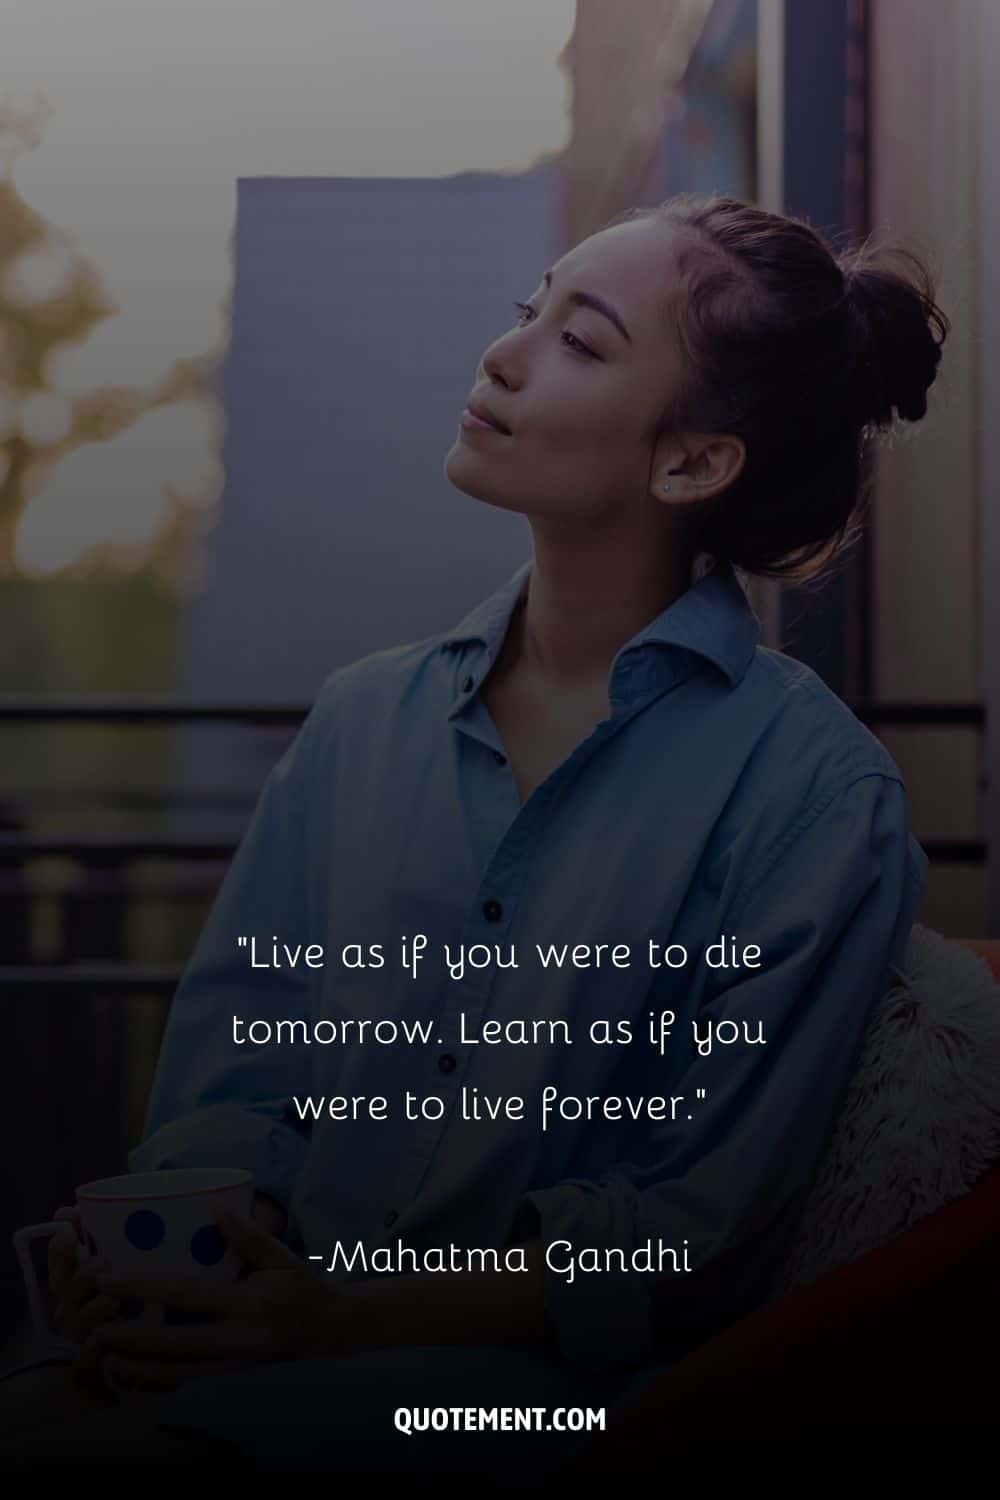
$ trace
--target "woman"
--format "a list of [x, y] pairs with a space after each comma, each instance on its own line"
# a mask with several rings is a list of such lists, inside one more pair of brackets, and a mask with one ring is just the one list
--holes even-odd
[[[252, 1270], [234, 1290], [209, 1295], [153, 1288], [210, 1318], [200, 1326], [143, 1330], [114, 1316], [140, 1286], [73, 1274], [65, 1243], [52, 1250], [65, 1323], [83, 1341], [79, 1370], [146, 1393], [164, 1445], [223, 1438], [253, 1461], [413, 1465], [417, 1448], [391, 1425], [396, 1405], [598, 1405], [766, 1295], [847, 1085], [871, 1006], [888, 983], [920, 899], [925, 859], [909, 832], [905, 790], [890, 756], [807, 667], [762, 646], [736, 571], [797, 579], [818, 568], [848, 534], [873, 433], [924, 414], [947, 326], [918, 263], [862, 251], [836, 258], [808, 225], [726, 199], [682, 199], [626, 215], [558, 260], [482, 360], [444, 470], [458, 490], [528, 517], [534, 555], [512, 580], [449, 632], [334, 672], [293, 746], [274, 770], [173, 1005], [136, 1170], [199, 1163], [249, 1166], [260, 1191], [258, 1223], [226, 1226]], [[236, 1044], [234, 1020], [429, 1020], [427, 1046]], [[237, 936], [325, 943], [326, 967], [250, 973]], [[302, 1123], [304, 1095], [390, 1100], [389, 1117]], [[466, 1450], [492, 1465], [525, 1452], [556, 1456], [568, 1437], [503, 1434]], [[547, 1045], [492, 1045], [484, 1026], [532, 1019], [564, 1026]], [[457, 977], [441, 960], [443, 944], [494, 956]], [[378, 1248], [395, 1255], [394, 1275], [366, 1274]], [[428, 939], [423, 960], [396, 955], [402, 937]], [[476, 1248], [502, 1254], [489, 1270], [469, 1267]], [[558, 966], [548, 945], [590, 945]]]

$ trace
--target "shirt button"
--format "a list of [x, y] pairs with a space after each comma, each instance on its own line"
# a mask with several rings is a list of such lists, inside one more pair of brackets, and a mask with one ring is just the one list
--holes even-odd
[[490, 922], [495, 922], [499, 920], [503, 913], [502, 905], [493, 898], [484, 902], [482, 909], [486, 920]]
[[385, 1215], [384, 1224], [386, 1228], [391, 1228], [397, 1220], [399, 1216], [397, 1210], [391, 1210]]
[[507, 764], [507, 759], [505, 755], [498, 751], [493, 751], [493, 757], [496, 763], [501, 766]]
[[438, 1067], [441, 1072], [445, 1074], [449, 1074], [453, 1072], [457, 1066], [455, 1057], [450, 1054], [442, 1054], [438, 1060]]
[[463, 692], [467, 692], [471, 691], [474, 685], [474, 678], [471, 676], [466, 676], [461, 685], [461, 689]]

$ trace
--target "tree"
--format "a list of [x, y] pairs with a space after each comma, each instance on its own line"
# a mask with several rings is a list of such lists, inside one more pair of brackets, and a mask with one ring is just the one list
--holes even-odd
[[[49, 223], [29, 206], [15, 185], [14, 168], [19, 156], [41, 144], [50, 108], [38, 94], [29, 106], [19, 108], [0, 98], [0, 577], [15, 574], [15, 534], [25, 507], [53, 464], [84, 444], [109, 441], [155, 407], [210, 394], [214, 360], [202, 358], [179, 362], [150, 390], [105, 386], [67, 400], [51, 391], [47, 371], [58, 350], [85, 340], [99, 322], [117, 312], [94, 265], [77, 249], [71, 237]], [[182, 549], [189, 525], [179, 511], [162, 539], [166, 552]]]
[[[26, 479], [36, 461], [51, 459], [83, 437], [81, 414], [70, 412], [67, 430], [51, 441], [25, 430], [17, 416], [26, 398], [47, 393], [46, 364], [51, 355], [65, 345], [83, 340], [93, 327], [112, 312], [94, 266], [73, 251], [70, 242], [30, 208], [14, 185], [13, 168], [18, 155], [39, 145], [49, 109], [39, 98], [31, 109], [19, 110], [6, 101], [0, 103], [0, 386], [0, 408], [4, 411], [0, 466], [0, 574], [12, 571], [14, 529], [26, 500]], [[27, 293], [19, 274], [41, 257], [62, 251], [68, 274], [48, 295]]]

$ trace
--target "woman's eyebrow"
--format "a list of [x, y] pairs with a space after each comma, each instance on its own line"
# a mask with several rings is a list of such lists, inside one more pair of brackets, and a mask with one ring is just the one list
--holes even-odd
[[[575, 291], [568, 294], [568, 301], [575, 305], [591, 308], [609, 320], [628, 342], [632, 342], [631, 337], [622, 319], [613, 306], [598, 296], [582, 291]], [[548, 288], [552, 281], [552, 271], [545, 271], [543, 278], [544, 284]]]

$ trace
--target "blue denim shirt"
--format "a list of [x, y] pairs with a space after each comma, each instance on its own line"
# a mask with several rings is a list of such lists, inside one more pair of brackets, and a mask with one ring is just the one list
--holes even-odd
[[[373, 655], [330, 675], [298, 736], [271, 773], [173, 1002], [135, 1170], [193, 1164], [244, 1165], [289, 1211], [293, 1243], [325, 1260], [333, 1244], [504, 1246], [526, 1236], [630, 1253], [650, 1240], [687, 1248], [692, 1267], [716, 1268], [717, 1319], [762, 1242], [768, 1267], [782, 1251], [768, 1226], [792, 1225], [833, 1125], [873, 1004], [891, 980], [920, 898], [927, 859], [909, 833], [907, 795], [889, 754], [809, 668], [758, 644], [758, 622], [732, 569], [716, 566], [617, 652], [609, 677], [609, 714], [521, 805], [502, 744], [479, 694], [532, 563], [450, 632]], [[595, 1368], [651, 1357], [659, 1330], [695, 1324], [688, 1274], [621, 1270], [576, 1276], [547, 1267], [544, 1300], [563, 1355]], [[234, 1045], [231, 1018], [433, 1020], [426, 1045]], [[545, 1085], [571, 1096], [684, 1096], [677, 1121], [551, 1118], [543, 1131], [537, 1105]], [[387, 1096], [390, 1118], [300, 1125], [289, 1099], [303, 1094]], [[252, 971], [236, 936], [325, 945], [325, 967]], [[631, 967], [541, 970], [535, 944], [630, 944]], [[489, 1045], [473, 1040], [487, 1020], [567, 1020], [571, 1045]], [[514, 946], [520, 967], [471, 969], [457, 982], [439, 958], [442, 943]], [[471, 1122], [460, 1118], [461, 1089], [525, 1099], [525, 1119]], [[722, 1044], [699, 1056], [691, 1028], [725, 1021], [763, 1027], [764, 1045]], [[703, 950], [721, 935], [761, 948], [761, 968], [709, 968]], [[587, 1027], [597, 1018], [632, 1022], [632, 1045], [592, 1044]], [[647, 966], [648, 942], [684, 944], [692, 960], [680, 970]], [[339, 961], [345, 944], [383, 944], [384, 968], [351, 969]], [[443, 1100], [441, 1119], [400, 1120], [402, 1091]], [[399, 939], [429, 938], [415, 975], [399, 964]], [[663, 1050], [647, 1041], [650, 1014], [676, 1016]]]

